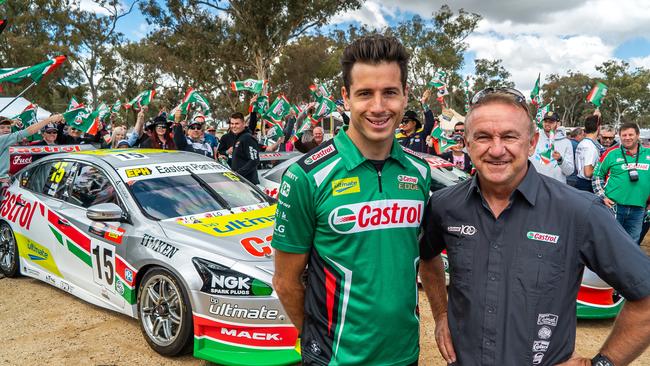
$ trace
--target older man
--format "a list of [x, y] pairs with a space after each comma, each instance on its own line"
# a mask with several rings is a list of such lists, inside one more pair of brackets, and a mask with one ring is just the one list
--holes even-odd
[[[527, 158], [534, 152], [538, 137], [523, 95], [515, 89], [489, 88], [476, 94], [466, 119], [466, 138], [469, 152], [478, 172], [473, 179], [434, 193], [426, 209], [421, 238], [421, 276], [423, 284], [431, 282], [439, 288], [444, 288], [444, 279], [431, 263], [443, 249], [447, 249], [450, 274], [448, 317], [440, 315], [440, 301], [433, 291], [433, 312], [438, 315], [436, 338], [443, 357], [449, 362], [457, 361], [459, 365], [597, 365], [626, 365], [640, 355], [650, 343], [650, 260], [615, 221], [609, 210], [598, 197], [575, 189], [538, 173]], [[589, 267], [628, 299], [607, 340], [593, 360], [573, 354], [576, 334], [575, 301], [585, 265]], [[428, 295], [431, 288], [424, 285]]]
[[309, 140], [309, 134], [305, 133], [303, 137], [305, 141], [301, 139], [296, 140], [295, 144], [295, 148], [299, 151], [305, 153], [319, 146], [323, 141], [324, 133], [321, 127], [317, 126], [313, 128], [311, 135], [313, 136]]

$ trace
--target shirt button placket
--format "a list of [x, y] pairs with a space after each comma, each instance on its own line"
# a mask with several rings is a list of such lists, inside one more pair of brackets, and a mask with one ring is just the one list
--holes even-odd
[[502, 263], [502, 258], [501, 245], [497, 238], [501, 238], [503, 229], [503, 221], [498, 219], [495, 224], [495, 231], [490, 239], [489, 246], [486, 289], [486, 303], [484, 315], [484, 325], [482, 363], [484, 365], [494, 365], [496, 361], [496, 349], [497, 347], [495, 342], [496, 336], [498, 308], [499, 301], [498, 297], [500, 282], [500, 270]]

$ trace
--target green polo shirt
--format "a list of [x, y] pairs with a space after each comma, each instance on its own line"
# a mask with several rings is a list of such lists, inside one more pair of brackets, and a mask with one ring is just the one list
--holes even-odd
[[309, 253], [305, 299], [305, 315], [301, 338], [301, 351], [304, 359], [322, 365], [406, 365], [418, 361], [419, 345], [416, 274], [419, 256], [417, 238], [424, 207], [429, 196], [430, 170], [428, 164], [404, 149], [394, 140], [389, 157], [379, 173], [371, 161], [367, 161], [343, 130], [333, 139], [311, 151], [287, 170], [281, 182], [272, 246], [279, 250], [292, 253]]
[[[594, 175], [606, 180], [605, 191], [605, 195], [618, 204], [645, 207], [650, 193], [650, 149], [639, 144], [638, 157], [638, 164], [637, 161], [637, 155], [632, 156], [622, 147], [611, 148], [602, 155], [595, 168]], [[629, 177], [629, 169], [636, 169], [639, 177], [638, 181], [631, 181]]]

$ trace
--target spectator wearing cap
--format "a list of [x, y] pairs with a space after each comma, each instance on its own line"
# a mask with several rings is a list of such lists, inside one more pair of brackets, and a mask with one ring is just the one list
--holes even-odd
[[203, 155], [210, 158], [214, 158], [214, 150], [212, 145], [205, 139], [204, 135], [205, 117], [201, 115], [195, 116], [187, 126], [187, 136], [181, 123], [181, 110], [177, 110], [174, 116], [175, 121], [173, 129], [174, 135], [174, 142], [178, 149]]
[[48, 123], [41, 131], [42, 139], [32, 142], [31, 145], [36, 145], [40, 146], [49, 145], [56, 145], [57, 143], [58, 129], [56, 123]]
[[549, 111], [543, 116], [542, 125], [542, 129], [538, 130], [539, 138], [536, 145], [534, 154], [529, 158], [538, 173], [550, 177], [563, 183], [567, 182], [566, 177], [571, 175], [575, 169], [572, 144], [566, 136], [564, 128], [560, 127], [560, 122], [559, 114], [553, 111]]
[[176, 146], [174, 140], [171, 135], [171, 122], [167, 121], [166, 115], [160, 115], [154, 118], [152, 125], [153, 130], [149, 138], [142, 142], [140, 146], [144, 148], [148, 148], [168, 150], [175, 150]]
[[115, 147], [116, 149], [120, 149], [129, 148], [130, 146], [128, 140], [124, 139], [118, 141]]
[[471, 160], [469, 154], [464, 151], [465, 146], [465, 142], [463, 136], [459, 134], [453, 134], [452, 139], [457, 142], [447, 151], [441, 154], [440, 157], [454, 164], [458, 169], [462, 170], [467, 173], [470, 173], [472, 169], [472, 165]]
[[416, 112], [411, 110], [406, 111], [400, 124], [400, 132], [395, 136], [399, 144], [416, 152], [426, 152], [427, 150], [426, 137], [430, 134], [433, 129], [434, 123], [434, 117], [432, 112], [426, 104], [430, 95], [430, 90], [427, 89], [420, 100], [421, 103], [425, 112], [425, 125], [423, 126], [418, 117]]
[[84, 137], [82, 131], [72, 126], [68, 126], [67, 130], [64, 129], [66, 125], [64, 121], [58, 123], [57, 144], [62, 145], [74, 145], [90, 143], [97, 141], [95, 137]]
[[0, 182], [3, 186], [8, 183], [9, 159], [9, 147], [16, 144], [25, 138], [34, 134], [50, 123], [53, 124], [63, 121], [63, 118], [61, 114], [55, 114], [43, 120], [33, 124], [24, 129], [12, 133], [11, 129], [15, 122], [7, 117], [0, 117]]

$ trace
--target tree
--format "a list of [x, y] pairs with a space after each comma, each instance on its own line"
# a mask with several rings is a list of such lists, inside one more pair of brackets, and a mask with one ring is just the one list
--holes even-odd
[[595, 81], [587, 75], [569, 70], [567, 75], [552, 74], [546, 77], [546, 84], [542, 85], [543, 94], [545, 99], [544, 103], [552, 102], [553, 110], [560, 114], [562, 122], [566, 126], [577, 126], [582, 125], [585, 116], [593, 113], [593, 109], [585, 102], [585, 98]]
[[479, 91], [489, 87], [507, 87], [514, 88], [514, 82], [509, 80], [511, 73], [505, 69], [501, 63], [501, 59], [492, 60], [484, 59], [475, 59], [475, 68], [474, 91]]
[[611, 60], [605, 62], [601, 65], [596, 67], [597, 71], [601, 72], [604, 76], [603, 82], [608, 86], [608, 92], [600, 109], [603, 114], [603, 119], [617, 125], [624, 120], [634, 121], [641, 120], [647, 120], [647, 116], [650, 112], [650, 71], [643, 68], [631, 69], [628, 62]]

